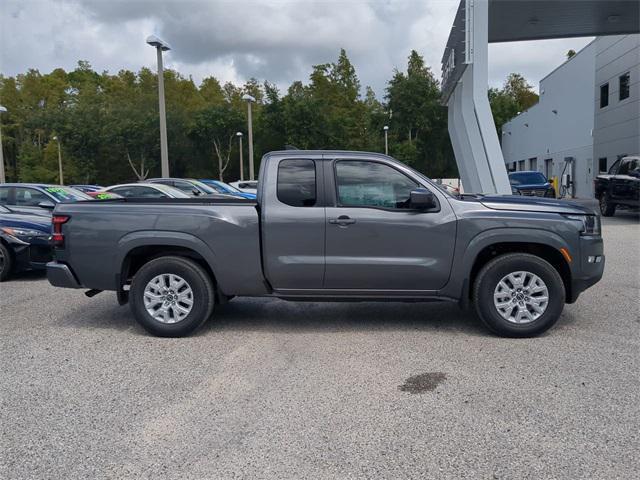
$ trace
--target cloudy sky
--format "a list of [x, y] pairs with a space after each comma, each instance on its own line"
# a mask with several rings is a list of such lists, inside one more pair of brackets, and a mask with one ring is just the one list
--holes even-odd
[[[440, 61], [459, 0], [234, 0], [0, 0], [0, 73], [12, 76], [32, 67], [46, 73], [57, 67], [72, 70], [79, 59], [87, 60], [98, 70], [107, 70], [114, 73], [123, 68], [137, 70], [144, 65], [155, 69], [155, 51], [144, 43], [147, 35], [155, 33], [173, 46], [165, 56], [166, 65], [192, 77], [199, 83], [202, 78], [212, 75], [223, 81], [243, 82], [247, 78], [267, 79], [285, 88], [294, 80], [307, 80], [312, 65], [334, 61], [340, 48], [344, 47], [355, 66], [363, 85], [371, 85], [380, 96], [394, 68], [404, 68], [410, 49], [418, 50], [440, 78]], [[508, 73], [514, 71], [522, 73], [537, 87], [537, 81], [562, 62], [566, 51], [583, 47], [590, 39], [557, 40], [490, 45], [490, 85], [500, 86]]]

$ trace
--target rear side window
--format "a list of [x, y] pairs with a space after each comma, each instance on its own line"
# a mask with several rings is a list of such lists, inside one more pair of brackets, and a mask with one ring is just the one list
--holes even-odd
[[21, 206], [38, 206], [42, 202], [51, 202], [51, 200], [43, 193], [35, 189], [29, 188], [23, 188], [19, 187], [15, 189], [16, 193], [16, 205]]
[[6, 204], [8, 201], [9, 191], [9, 187], [0, 187], [0, 204]]
[[316, 176], [315, 161], [306, 159], [291, 159], [281, 161], [278, 167], [277, 192], [278, 200], [288, 205], [296, 207], [313, 207], [316, 203]]

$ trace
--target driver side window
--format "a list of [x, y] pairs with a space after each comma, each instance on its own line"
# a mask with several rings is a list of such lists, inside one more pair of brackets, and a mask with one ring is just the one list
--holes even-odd
[[21, 206], [38, 206], [42, 202], [51, 202], [51, 200], [43, 193], [37, 190], [30, 188], [21, 188], [19, 187], [15, 189], [16, 202], [15, 200], [16, 205]]
[[372, 207], [392, 209], [410, 209], [410, 192], [420, 186], [401, 172], [385, 164], [371, 161], [349, 160], [342, 160], [335, 163], [335, 169], [338, 203], [341, 207]]

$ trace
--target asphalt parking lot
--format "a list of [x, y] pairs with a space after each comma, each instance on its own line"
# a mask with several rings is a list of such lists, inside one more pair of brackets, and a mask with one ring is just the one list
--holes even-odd
[[24, 274], [0, 287], [0, 479], [165, 478], [638, 478], [640, 442], [640, 222], [637, 214], [620, 214], [603, 222], [607, 262], [604, 279], [566, 309], [558, 325], [541, 338], [518, 340], [496, 338], [483, 330], [473, 316], [449, 304], [349, 303], [290, 303], [268, 299], [233, 299], [194, 338], [164, 339], [148, 336], [134, 321], [128, 307], [119, 307], [112, 292], [88, 299], [80, 291], [51, 288], [41, 274]]

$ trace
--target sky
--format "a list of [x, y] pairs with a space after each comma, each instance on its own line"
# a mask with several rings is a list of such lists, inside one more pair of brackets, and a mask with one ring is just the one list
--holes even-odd
[[[252, 77], [273, 82], [284, 90], [295, 80], [307, 81], [313, 65], [335, 61], [341, 48], [345, 48], [363, 86], [370, 85], [381, 98], [394, 69], [404, 69], [411, 49], [417, 50], [440, 79], [440, 62], [459, 0], [235, 0], [0, 0], [0, 74], [12, 76], [34, 67], [44, 74], [58, 67], [72, 71], [79, 60], [88, 60], [95, 70], [115, 73], [122, 69], [138, 70], [142, 67], [156, 68], [155, 50], [144, 43], [148, 35], [155, 34], [170, 44], [173, 49], [165, 54], [165, 66], [193, 78], [196, 83], [209, 76], [239, 84]], [[529, 42], [491, 44], [489, 50], [489, 85], [501, 86], [509, 72], [522, 73], [536, 89], [539, 80], [564, 61], [568, 49], [579, 50], [592, 39], [581, 38]]]

